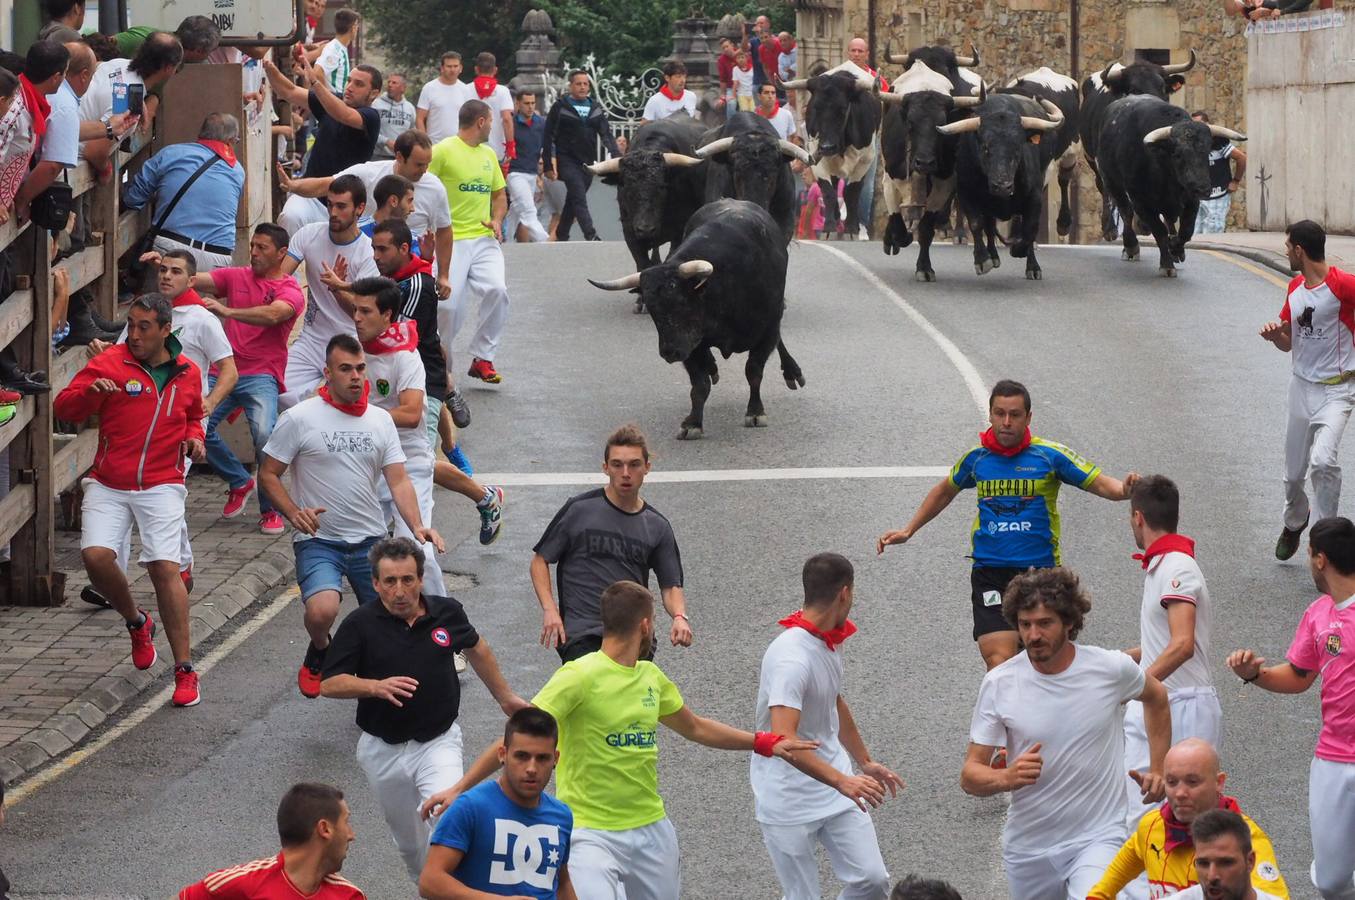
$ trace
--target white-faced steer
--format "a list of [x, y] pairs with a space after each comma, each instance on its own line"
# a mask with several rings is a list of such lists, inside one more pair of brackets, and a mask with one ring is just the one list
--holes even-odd
[[603, 290], [635, 291], [657, 327], [660, 356], [669, 363], [682, 362], [691, 382], [691, 411], [681, 424], [678, 439], [694, 439], [703, 437], [703, 413], [712, 385], [718, 381], [718, 370], [711, 350], [719, 350], [726, 359], [733, 353], [748, 353], [745, 372], [750, 392], [744, 423], [748, 427], [766, 426], [767, 418], [760, 395], [764, 367], [773, 349], [778, 352], [784, 380], [792, 391], [805, 384], [804, 375], [781, 341], [780, 329], [785, 307], [784, 292], [788, 255], [780, 228], [765, 209], [750, 202], [725, 199], [703, 206], [691, 219], [683, 241], [665, 262], [608, 282], [589, 281]]

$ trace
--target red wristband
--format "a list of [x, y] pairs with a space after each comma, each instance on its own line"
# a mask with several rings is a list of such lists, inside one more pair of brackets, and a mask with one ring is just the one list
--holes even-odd
[[765, 757], [771, 757], [773, 754], [773, 749], [776, 744], [785, 739], [784, 735], [768, 732], [756, 732], [754, 742], [754, 752]]

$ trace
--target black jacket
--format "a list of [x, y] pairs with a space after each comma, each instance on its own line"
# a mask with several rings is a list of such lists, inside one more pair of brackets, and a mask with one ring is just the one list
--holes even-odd
[[596, 147], [599, 137], [610, 155], [615, 156], [621, 155], [610, 128], [605, 110], [594, 99], [586, 121], [582, 119], [567, 97], [560, 97], [551, 109], [547, 118], [541, 153], [541, 157], [545, 170], [549, 173], [555, 156], [559, 155], [584, 164], [589, 164], [597, 161]]

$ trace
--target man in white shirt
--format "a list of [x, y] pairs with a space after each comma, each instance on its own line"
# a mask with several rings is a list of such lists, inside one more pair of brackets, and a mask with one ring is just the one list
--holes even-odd
[[[804, 607], [778, 623], [786, 630], [774, 639], [762, 658], [756, 714], [756, 730], [791, 739], [817, 742], [817, 748], [782, 761], [754, 754], [749, 765], [756, 815], [785, 900], [819, 900], [820, 890], [815, 844], [822, 844], [843, 887], [841, 897], [859, 900], [885, 900], [890, 884], [867, 805], [877, 806], [904, 785], [898, 775], [870, 757], [842, 693], [843, 661], [840, 645], [857, 630], [848, 617], [853, 601], [854, 569], [846, 557], [824, 552], [809, 559], [803, 567]], [[862, 775], [853, 775], [852, 760], [860, 767]]]
[[176, 35], [164, 32], [155, 32], [145, 40], [133, 59], [117, 58], [100, 63], [95, 71], [89, 89], [81, 99], [80, 116], [82, 121], [107, 121], [113, 114], [114, 85], [143, 85], [145, 89], [142, 123], [143, 133], [149, 134], [159, 101], [154, 91], [165, 83], [177, 72], [183, 61], [183, 49]]
[[[985, 797], [1011, 791], [1011, 803], [1003, 833], [1003, 857], [1011, 900], [1050, 900], [1054, 898], [1085, 898], [1126, 839], [1126, 799], [1123, 783], [1124, 740], [1123, 705], [1134, 698], [1142, 701], [1152, 764], [1151, 771], [1136, 773], [1145, 801], [1160, 802], [1165, 795], [1161, 771], [1171, 740], [1171, 716], [1165, 687], [1122, 652], [1074, 643], [1090, 605], [1073, 571], [1058, 567], [1030, 571], [1011, 580], [1003, 599], [1003, 613], [1016, 628], [1025, 650], [990, 670], [983, 679], [971, 723], [970, 742], [961, 775], [961, 787], [971, 795]], [[1011, 762], [1006, 768], [992, 767], [998, 749], [1005, 749]]]
[[[1196, 737], [1216, 747], [1221, 743], [1221, 709], [1210, 672], [1208, 654], [1212, 625], [1212, 605], [1203, 575], [1194, 557], [1194, 540], [1177, 532], [1179, 513], [1179, 493], [1175, 484], [1163, 475], [1141, 477], [1131, 492], [1131, 526], [1145, 574], [1140, 618], [1141, 645], [1126, 652], [1138, 661], [1144, 672], [1164, 683], [1171, 710], [1173, 743]], [[1142, 704], [1133, 700], [1127, 705], [1125, 720], [1125, 769], [1141, 771], [1151, 763]], [[1127, 776], [1128, 828], [1132, 834], [1142, 816], [1155, 807], [1141, 804], [1139, 784]]]
[[352, 310], [325, 285], [324, 276], [332, 272], [347, 280], [378, 275], [369, 238], [359, 230], [358, 221], [366, 205], [367, 190], [357, 175], [343, 175], [335, 178], [328, 188], [329, 220], [304, 226], [291, 238], [282, 267], [283, 275], [292, 275], [304, 261], [307, 299], [302, 330], [289, 349], [284, 381], [286, 390], [279, 398], [279, 410], [285, 410], [295, 405], [324, 380], [326, 348], [332, 338], [338, 335], [353, 335]]
[[386, 91], [371, 104], [381, 117], [381, 132], [372, 158], [388, 160], [394, 158], [396, 138], [404, 132], [415, 128], [416, 110], [413, 104], [404, 97], [407, 87], [406, 77], [399, 73], [393, 73], [386, 76]]
[[665, 64], [663, 70], [666, 84], [647, 101], [642, 114], [642, 124], [666, 118], [680, 112], [684, 112], [695, 118], [697, 110], [697, 98], [695, 93], [686, 91], [687, 69], [681, 61], [674, 59]]
[[336, 12], [334, 20], [335, 37], [324, 45], [314, 63], [318, 67], [323, 71], [330, 89], [337, 95], [342, 95], [347, 85], [349, 75], [352, 68], [351, 57], [351, 46], [358, 36], [361, 17], [355, 10], [344, 8]]
[[472, 96], [485, 102], [491, 109], [491, 131], [487, 143], [494, 151], [501, 165], [516, 155], [515, 139], [513, 119], [514, 103], [512, 95], [508, 88], [497, 81], [497, 60], [491, 52], [483, 52], [477, 55], [475, 62], [476, 76], [471, 84]]
[[457, 134], [459, 129], [459, 112], [462, 104], [473, 97], [471, 86], [458, 80], [463, 68], [461, 53], [454, 51], [447, 51], [441, 57], [438, 77], [426, 83], [419, 93], [416, 112], [416, 127], [427, 134], [434, 144]]
[[435, 239], [438, 292], [443, 299], [450, 295], [450, 271], [454, 236], [447, 192], [442, 180], [428, 172], [433, 146], [428, 136], [417, 130], [407, 130], [398, 136], [394, 144], [394, 159], [376, 160], [351, 166], [331, 177], [291, 178], [279, 170], [279, 185], [290, 193], [278, 222], [293, 233], [308, 224], [324, 221], [328, 213], [319, 198], [326, 196], [337, 179], [344, 176], [356, 176], [366, 189], [366, 197], [371, 198], [380, 179], [392, 174], [407, 178], [414, 186], [414, 207], [406, 222], [417, 239], [433, 232]]
[[[1350, 323], [1355, 322], [1355, 277], [1325, 262], [1325, 231], [1315, 221], [1303, 220], [1287, 226], [1285, 248], [1290, 268], [1301, 273], [1291, 281], [1279, 320], [1265, 324], [1259, 334], [1279, 350], [1291, 354], [1292, 372], [1288, 395], [1288, 413], [1285, 444], [1285, 505], [1282, 531], [1275, 548], [1276, 558], [1288, 561], [1298, 548], [1300, 535], [1310, 522], [1337, 516], [1341, 485], [1341, 470], [1338, 457], [1341, 441], [1355, 402], [1355, 334]], [[1310, 467], [1314, 495], [1311, 510], [1305, 486]]]
[[[432, 523], [434, 457], [425, 421], [426, 369], [418, 349], [419, 339], [415, 323], [411, 320], [397, 321], [404, 302], [398, 284], [389, 278], [375, 277], [354, 281], [348, 293], [354, 310], [353, 319], [357, 334], [366, 354], [368, 382], [372, 385], [369, 401], [391, 414], [406, 458], [405, 468], [418, 500], [421, 519]], [[445, 584], [432, 544], [424, 542], [422, 546], [425, 562], [423, 579], [426, 591], [436, 596], [446, 596]], [[383, 490], [381, 499], [386, 522], [394, 518], [395, 536], [414, 538], [394, 509], [390, 494]]]
[[1194, 863], [1198, 882], [1173, 896], [1179, 900], [1279, 900], [1278, 896], [1258, 890], [1253, 886], [1251, 874], [1256, 862], [1249, 825], [1238, 813], [1223, 808], [1202, 812], [1191, 825], [1191, 836], [1195, 851]]
[[[366, 358], [355, 336], [341, 333], [329, 340], [325, 350], [324, 383], [316, 395], [281, 414], [264, 450], [259, 477], [260, 489], [294, 527], [293, 545], [297, 578], [310, 642], [297, 679], [302, 696], [318, 698], [325, 653], [340, 604], [342, 579], [346, 579], [360, 604], [377, 600], [368, 552], [386, 534], [379, 485], [383, 479], [396, 507], [416, 542], [431, 542], [439, 553], [445, 549], [441, 537], [421, 520], [417, 495], [406, 472], [404, 454], [394, 422], [387, 411], [369, 403], [370, 384], [366, 376]], [[290, 469], [290, 491], [280, 479]]]
[[797, 145], [803, 145], [802, 139], [798, 136], [793, 114], [788, 106], [778, 103], [775, 85], [766, 82], [758, 88], [756, 113], [769, 121], [781, 139], [788, 140]]

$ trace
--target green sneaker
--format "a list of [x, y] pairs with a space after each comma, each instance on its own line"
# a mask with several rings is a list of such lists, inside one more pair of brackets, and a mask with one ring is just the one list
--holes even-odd
[[1285, 561], [1293, 557], [1299, 546], [1301, 534], [1308, 524], [1307, 522], [1297, 530], [1284, 528], [1276, 543], [1275, 550], [1275, 555], [1278, 560]]

